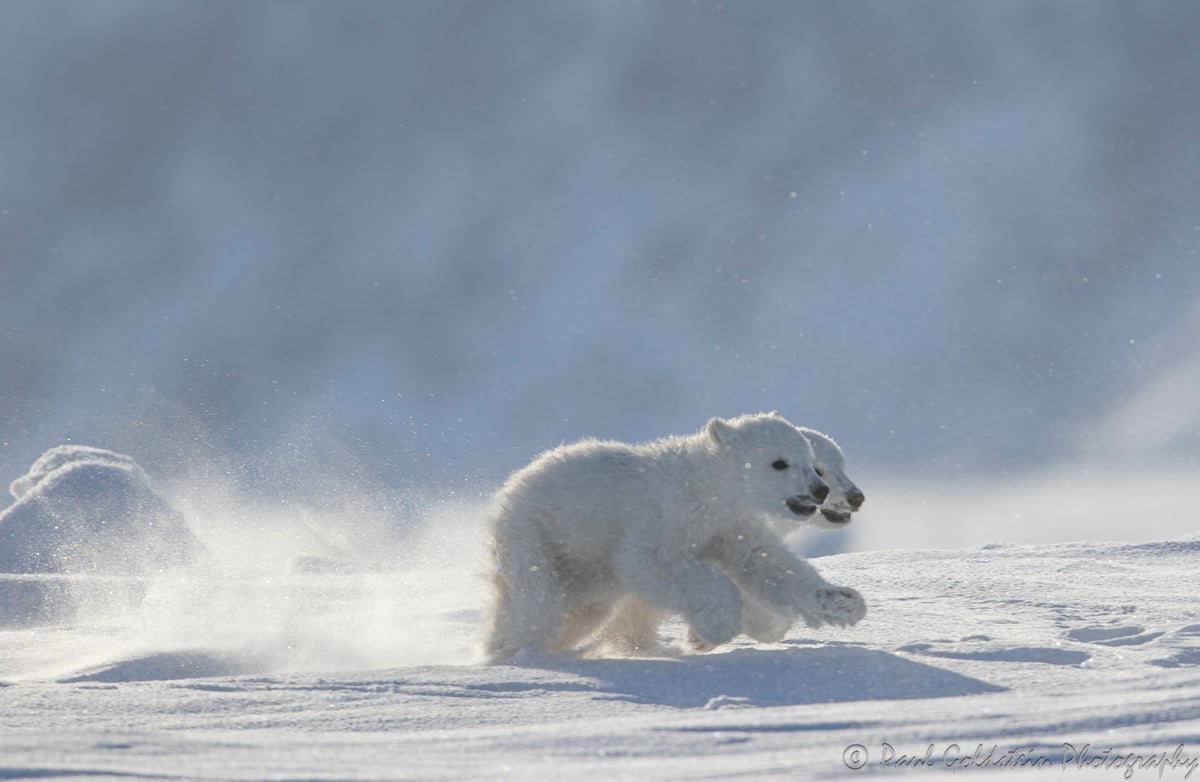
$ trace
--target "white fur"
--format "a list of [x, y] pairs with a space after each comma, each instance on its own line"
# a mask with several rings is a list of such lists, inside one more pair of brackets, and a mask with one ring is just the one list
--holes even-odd
[[[811, 518], [814, 525], [831, 529], [844, 527], [865, 500], [864, 495], [846, 473], [845, 457], [841, 449], [832, 438], [816, 430], [799, 428], [814, 450], [813, 468], [831, 490], [819, 509], [821, 513]], [[619, 604], [608, 624], [599, 635], [597, 649], [606, 654], [658, 656], [671, 654], [672, 650], [659, 642], [658, 628], [667, 613], [631, 596]], [[773, 642], [782, 639], [796, 622], [798, 612], [765, 601], [743, 588], [741, 592], [742, 602], [742, 633], [760, 642]], [[825, 620], [831, 624], [853, 624], [861, 618], [865, 605], [851, 591], [837, 591], [823, 594], [829, 611], [843, 615], [845, 621]], [[733, 563], [713, 560], [721, 569], [728, 569]], [[813, 627], [820, 625], [805, 615], [806, 624]], [[705, 646], [693, 635], [692, 646]]]
[[821, 513], [812, 520], [815, 525], [827, 528], [843, 528], [850, 520], [851, 514], [859, 509], [865, 498], [863, 494], [846, 473], [846, 465], [843, 451], [833, 439], [818, 431], [806, 428], [800, 428], [801, 433], [810, 441], [814, 451], [814, 468], [829, 487], [830, 493], [821, 506]]
[[861, 597], [852, 589], [831, 586], [783, 545], [775, 529], [791, 528], [812, 516], [828, 488], [815, 472], [813, 447], [799, 430], [776, 413], [726, 420], [712, 419], [701, 433], [638, 445], [590, 440], [553, 449], [510, 477], [497, 496], [492, 531], [495, 596], [487, 630], [486, 651], [491, 660], [505, 660], [521, 649], [556, 651], [575, 648], [597, 632], [621, 601], [622, 611], [615, 619], [629, 624], [612, 636], [641, 644], [666, 612], [681, 614], [691, 627], [693, 648], [705, 651], [728, 641], [742, 631], [744, 603], [762, 604], [768, 616], [801, 616], [810, 626], [854, 624], [866, 611]]

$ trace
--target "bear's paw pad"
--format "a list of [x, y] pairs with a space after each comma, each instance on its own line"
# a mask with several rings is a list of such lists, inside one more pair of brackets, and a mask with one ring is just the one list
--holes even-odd
[[866, 610], [865, 602], [860, 594], [851, 587], [821, 587], [814, 591], [814, 612], [819, 620], [823, 623], [838, 626], [850, 626], [855, 624], [865, 616]]

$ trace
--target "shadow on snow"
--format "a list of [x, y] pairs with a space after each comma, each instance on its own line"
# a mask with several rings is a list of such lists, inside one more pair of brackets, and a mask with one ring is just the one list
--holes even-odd
[[[868, 700], [918, 699], [959, 696], [1004, 691], [1002, 687], [886, 652], [847, 645], [831, 644], [812, 648], [778, 650], [741, 649], [722, 654], [688, 656], [677, 659], [542, 660], [536, 666], [577, 675], [594, 681], [596, 691], [612, 698], [634, 702], [688, 708], [700, 707], [797, 705]], [[488, 684], [488, 690], [504, 690], [504, 683]], [[553, 683], [541, 682], [542, 689], [553, 689]], [[512, 681], [514, 688], [528, 685]]]

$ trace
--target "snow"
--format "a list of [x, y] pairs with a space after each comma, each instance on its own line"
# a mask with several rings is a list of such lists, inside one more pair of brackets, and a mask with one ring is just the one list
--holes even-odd
[[[22, 476], [12, 482], [9, 489], [15, 501], [0, 513], [0, 574], [71, 574], [140, 575], [180, 566], [199, 559], [205, 553], [182, 516], [155, 491], [144, 472], [130, 457], [103, 449], [64, 444], [49, 450]], [[0, 626], [37, 623], [73, 617], [81, 603], [96, 611], [98, 596], [115, 605], [137, 604], [144, 586], [132, 580], [104, 579], [102, 586], [75, 578], [8, 578], [0, 579]]]
[[[172, 495], [201, 540], [224, 539], [201, 564], [159, 573], [143, 567], [136, 575], [39, 573], [0, 575], [0, 585], [70, 586], [71, 618], [0, 628], [0, 776], [230, 779], [845, 778], [892, 769], [940, 779], [949, 769], [971, 775], [1020, 763], [1024, 777], [1130, 778], [1153, 778], [1164, 761], [1163, 779], [1190, 779], [1200, 757], [1200, 611], [1193, 582], [1200, 569], [1200, 537], [1107, 543], [1075, 525], [1076, 542], [871, 550], [820, 557], [815, 562], [827, 579], [859, 588], [868, 600], [869, 614], [857, 628], [796, 629], [778, 644], [755, 644], [743, 638], [713, 653], [670, 659], [579, 659], [571, 655], [527, 654], [511, 665], [482, 665], [476, 653], [483, 603], [481, 505], [430, 505], [409, 534], [378, 540], [373, 559], [326, 560], [334, 546], [316, 542], [330, 519], [287, 522], [247, 506], [224, 526]], [[1051, 522], [1072, 504], [1069, 492], [1055, 504], [1042, 496], [1030, 514]], [[663, 632], [681, 645], [686, 631], [674, 621]], [[280, 556], [252, 556], [273, 540]], [[25, 491], [24, 500], [45, 490], [48, 480]], [[855, 526], [874, 525], [864, 510]], [[964, 496], [961, 514], [976, 513]]]

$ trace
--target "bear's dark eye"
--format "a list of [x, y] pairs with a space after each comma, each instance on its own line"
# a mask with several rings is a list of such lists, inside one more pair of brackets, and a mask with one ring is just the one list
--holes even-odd
[[814, 465], [815, 473], [820, 477], [825, 477], [825, 469], [818, 465]]
[[780, 471], [788, 469], [789, 465], [788, 462], [782, 459], [779, 459], [772, 463], [772, 467], [776, 470], [780, 470]]

